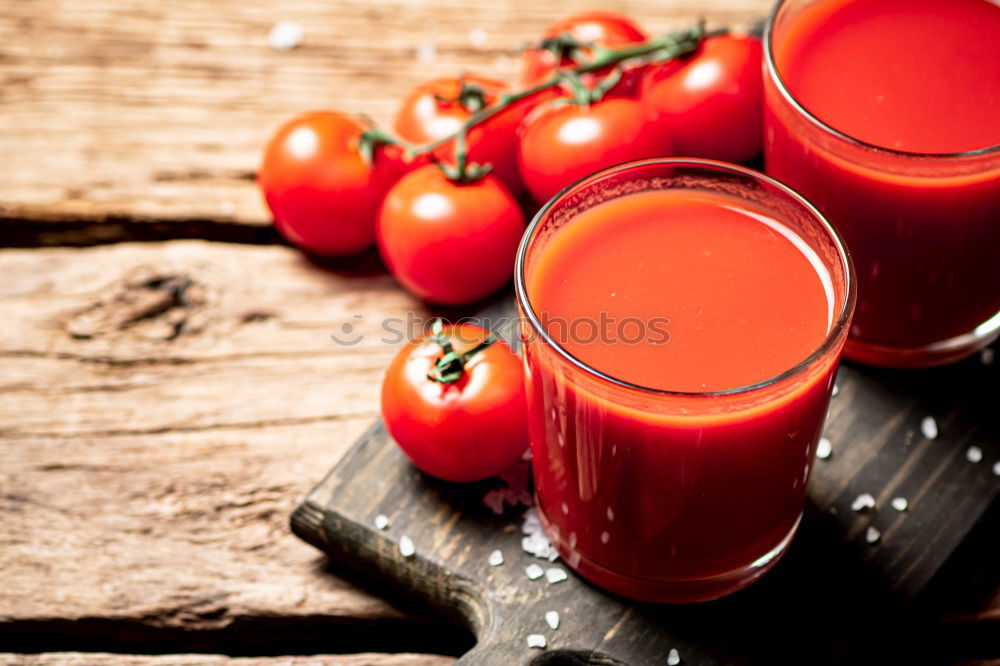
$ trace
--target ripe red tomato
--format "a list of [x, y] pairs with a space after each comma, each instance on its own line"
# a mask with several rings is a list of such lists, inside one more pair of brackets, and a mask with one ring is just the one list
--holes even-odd
[[[404, 100], [395, 118], [394, 129], [400, 138], [411, 145], [418, 146], [444, 139], [456, 133], [475, 112], [496, 105], [504, 95], [512, 91], [506, 83], [472, 75], [465, 75], [458, 78], [440, 78], [416, 86]], [[540, 102], [559, 95], [557, 91], [545, 91], [514, 104], [472, 128], [467, 136], [469, 162], [493, 165], [492, 173], [515, 195], [522, 190], [516, 159], [516, 133], [524, 117]], [[449, 163], [454, 163], [454, 141], [450, 141], [433, 150], [437, 159]]]
[[540, 203], [548, 200], [565, 187], [586, 176], [602, 169], [634, 160], [671, 155], [671, 137], [662, 124], [650, 123], [643, 104], [636, 100], [622, 99], [606, 99], [588, 106], [568, 104], [550, 106], [540, 110], [526, 121], [521, 133], [519, 160], [522, 177], [533, 197]]
[[367, 127], [355, 117], [334, 111], [319, 111], [302, 114], [279, 128], [266, 147], [258, 176], [258, 182], [279, 232], [298, 247], [320, 255], [341, 256], [360, 252], [373, 244], [375, 218], [384, 192], [406, 169], [402, 151], [399, 147], [381, 145], [375, 149], [372, 164], [359, 151], [359, 140]]
[[411, 292], [428, 301], [444, 305], [461, 305], [477, 301], [496, 291], [511, 278], [516, 250], [525, 227], [525, 219], [516, 201], [499, 180], [489, 175], [471, 184], [457, 184], [449, 180], [436, 165], [425, 165], [406, 175], [388, 191], [378, 217], [377, 238], [382, 257], [398, 281]]
[[403, 347], [388, 368], [382, 385], [381, 402], [383, 420], [389, 433], [415, 465], [428, 474], [447, 481], [462, 482], [481, 480], [506, 470], [519, 460], [528, 446], [528, 440], [522, 366], [520, 360], [503, 341], [497, 340], [484, 349], [479, 347], [490, 335], [478, 326], [463, 324], [442, 327], [438, 324], [437, 332], [409, 343]]
[[[543, 33], [543, 42], [555, 40], [567, 34], [577, 41], [591, 43], [606, 48], [619, 49], [647, 41], [648, 37], [634, 21], [624, 15], [609, 11], [594, 10], [580, 13], [552, 24]], [[551, 50], [544, 48], [533, 48], [523, 51], [522, 58], [521, 85], [525, 88], [533, 87], [551, 79], [558, 69], [574, 66], [574, 54], [577, 60], [585, 61], [593, 56], [590, 49], [580, 49], [581, 53], [563, 53], [561, 58]], [[609, 95], [614, 96], [628, 96], [635, 93], [640, 79], [633, 75], [634, 69], [626, 72]], [[590, 87], [603, 73], [584, 76], [584, 82]]]
[[763, 132], [762, 49], [759, 40], [749, 37], [718, 36], [706, 39], [697, 52], [680, 66], [670, 63], [649, 68], [642, 85], [641, 96], [656, 119], [671, 128], [675, 149], [679, 155], [708, 158], [734, 162], [746, 162], [760, 154]]

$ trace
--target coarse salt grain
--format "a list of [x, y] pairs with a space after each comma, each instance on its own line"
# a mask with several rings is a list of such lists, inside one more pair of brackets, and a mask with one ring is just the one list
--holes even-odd
[[970, 446], [966, 452], [966, 458], [969, 462], [974, 463], [979, 463], [983, 457], [983, 453], [980, 447], [974, 446]]
[[487, 43], [488, 37], [486, 31], [480, 28], [476, 28], [469, 31], [468, 35], [468, 39], [471, 45], [475, 47], [483, 47]]
[[549, 627], [553, 630], [557, 630], [560, 624], [560, 617], [557, 611], [549, 611], [545, 613], [545, 620]]
[[278, 51], [289, 51], [299, 46], [302, 42], [304, 35], [304, 29], [301, 24], [291, 21], [280, 21], [271, 28], [268, 37], [268, 43], [271, 48]]
[[934, 417], [928, 416], [922, 419], [920, 428], [924, 437], [932, 440], [937, 438], [939, 433], [938, 425]]
[[522, 549], [537, 558], [552, 561], [558, 558], [558, 553], [546, 538], [543, 533], [536, 533], [522, 538]]
[[679, 653], [677, 649], [671, 649], [668, 654], [667, 661], [668, 666], [677, 666], [681, 661]]
[[551, 584], [559, 583], [568, 579], [568, 574], [564, 569], [556, 567], [545, 570], [545, 576], [548, 583]]
[[832, 445], [829, 439], [821, 437], [817, 445], [816, 456], [821, 459], [828, 459], [832, 453]]
[[434, 62], [437, 58], [437, 48], [432, 44], [428, 43], [424, 43], [416, 46], [416, 56], [419, 61], [426, 64]]
[[525, 572], [528, 578], [532, 580], [536, 580], [540, 578], [544, 575], [544, 571], [539, 565], [535, 564], [531, 564], [525, 568]]
[[493, 551], [492, 551], [488, 557], [488, 562], [490, 566], [496, 567], [504, 564], [504, 558], [502, 552], [498, 549]]
[[540, 634], [531, 634], [526, 637], [527, 644], [529, 648], [545, 649], [547, 645], [547, 642], [544, 636]]
[[374, 522], [375, 527], [379, 530], [385, 530], [389, 525], [389, 519], [385, 514], [380, 514], [375, 517]]
[[907, 511], [908, 506], [908, 502], [905, 498], [901, 497], [896, 497], [891, 500], [891, 504], [892, 508], [899, 512]]
[[873, 526], [869, 526], [866, 531], [865, 535], [865, 539], [867, 543], [872, 544], [876, 543], [881, 538], [881, 532]]
[[994, 475], [999, 476], [1000, 476], [1000, 461], [999, 461], [995, 463], [994, 464], [992, 470]]
[[400, 537], [399, 546], [399, 551], [404, 558], [411, 558], [415, 553], [415, 547], [413, 541], [409, 536], [404, 535]]
[[980, 360], [983, 365], [987, 366], [992, 365], [995, 359], [995, 351], [991, 348], [983, 348], [980, 353]]
[[869, 510], [874, 509], [876, 504], [873, 496], [868, 493], [864, 493], [855, 498], [851, 505], [851, 509], [856, 512], [863, 512]]
[[832, 395], [836, 397], [839, 393], [839, 386], [836, 384], [834, 384], [832, 390]]
[[532, 508], [524, 512], [522, 525], [521, 529], [523, 534], [532, 534], [541, 531], [541, 523], [536, 510]]

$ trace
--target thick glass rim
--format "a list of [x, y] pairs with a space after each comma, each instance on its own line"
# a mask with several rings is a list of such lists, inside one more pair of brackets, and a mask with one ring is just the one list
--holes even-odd
[[793, 95], [778, 72], [773, 53], [773, 33], [779, 12], [792, 0], [777, 0], [768, 17], [763, 34], [763, 46], [765, 67], [769, 77], [786, 102], [811, 123], [826, 133], [855, 146], [865, 149], [910, 159], [943, 160], [965, 159], [988, 156], [1000, 153], [1000, 144], [970, 151], [947, 153], [930, 153], [903, 151], [867, 142], [844, 133], [830, 126], [809, 112]]
[[[772, 178], [748, 168], [713, 160], [694, 158], [655, 158], [632, 162], [603, 170], [585, 177], [566, 187], [546, 203], [535, 215], [522, 236], [515, 260], [515, 291], [517, 300], [534, 331], [551, 349], [572, 365], [599, 380], [648, 395], [699, 398], [730, 396], [752, 392], [777, 384], [802, 373], [830, 352], [848, 325], [856, 301], [856, 278], [852, 260], [843, 238], [822, 214], [802, 196], [787, 186]], [[527, 251], [536, 231], [553, 207], [572, 193], [608, 176], [651, 166], [698, 169], [708, 172], [722, 172], [752, 179], [774, 188], [807, 210], [834, 241], [845, 277], [845, 295], [841, 309], [823, 341], [806, 359], [779, 374], [754, 384], [721, 391], [687, 392], [658, 389], [635, 384], [600, 371], [573, 355], [552, 338], [543, 327], [527, 293], [525, 266]]]

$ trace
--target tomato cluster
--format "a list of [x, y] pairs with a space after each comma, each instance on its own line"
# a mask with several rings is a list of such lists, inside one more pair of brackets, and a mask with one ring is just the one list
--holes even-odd
[[517, 86], [473, 75], [434, 80], [421, 85], [405, 97], [394, 122], [395, 138], [356, 117], [333, 111], [305, 113], [282, 126], [267, 145], [258, 180], [279, 232], [308, 252], [330, 256], [354, 255], [376, 243], [388, 267], [405, 288], [429, 302], [457, 306], [482, 299], [506, 284], [512, 273], [516, 248], [525, 225], [524, 206], [541, 204], [580, 178], [600, 169], [638, 159], [669, 156], [703, 157], [729, 161], [748, 161], [760, 152], [762, 120], [761, 45], [753, 38], [690, 32], [680, 41], [649, 37], [632, 19], [611, 12], [586, 12], [555, 23], [544, 32], [540, 42], [522, 54], [522, 76]]

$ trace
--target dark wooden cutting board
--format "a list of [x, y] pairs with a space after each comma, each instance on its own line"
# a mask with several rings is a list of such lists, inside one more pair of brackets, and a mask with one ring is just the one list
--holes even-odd
[[[377, 422], [292, 514], [293, 532], [353, 571], [416, 596], [471, 630], [479, 643], [459, 661], [463, 664], [664, 664], [674, 648], [684, 664], [801, 663], [866, 663], [891, 657], [894, 663], [932, 663], [936, 660], [916, 598], [973, 529], [996, 533], [999, 480], [992, 468], [1000, 458], [1000, 363], [985, 364], [978, 356], [954, 367], [923, 371], [887, 371], [848, 365], [841, 367], [824, 434], [833, 444], [833, 455], [814, 466], [805, 518], [789, 552], [773, 571], [747, 589], [722, 600], [697, 604], [662, 606], [635, 603], [605, 593], [569, 572], [568, 581], [529, 580], [524, 568], [535, 562], [544, 569], [568, 566], [534, 558], [521, 549], [522, 508], [510, 508], [498, 516], [482, 502], [486, 492], [504, 484], [498, 480], [468, 485], [444, 484], [421, 473], [407, 461]], [[878, 503], [875, 512], [857, 513], [850, 506], [860, 493], [871, 493]], [[940, 434], [932, 440], [923, 435], [920, 422], [930, 415], [935, 419]], [[549, 646], [544, 650], [528, 648], [527, 635], [543, 634]], [[416, 554], [404, 558], [398, 545], [405, 535], [412, 540]], [[545, 623], [545, 612], [558, 611], [561, 623], [555, 631]], [[897, 511], [889, 505], [894, 496], [908, 499], [908, 511]], [[491, 567], [488, 555], [499, 548], [505, 564]], [[970, 462], [967, 451], [974, 446], [983, 451], [980, 463]], [[869, 525], [882, 533], [876, 544], [865, 540]], [[382, 531], [374, 525], [379, 514], [389, 517], [390, 525]]]

